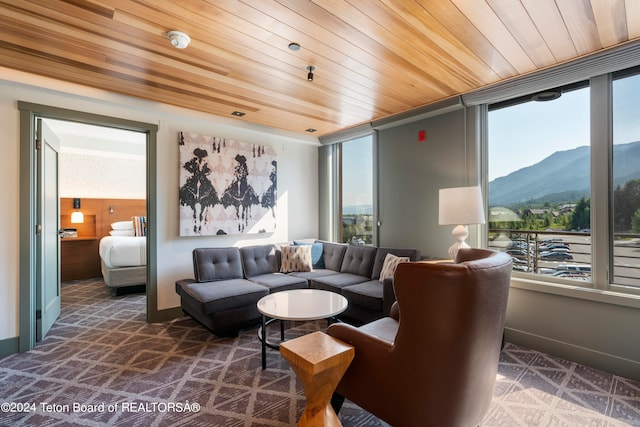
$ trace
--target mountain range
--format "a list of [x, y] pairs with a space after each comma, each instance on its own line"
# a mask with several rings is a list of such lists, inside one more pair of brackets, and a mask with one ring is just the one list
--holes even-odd
[[[582, 197], [588, 198], [590, 193], [590, 147], [582, 146], [574, 149], [556, 152], [536, 164], [515, 171], [506, 176], [497, 178], [489, 182], [489, 207], [501, 206], [512, 207], [524, 204], [541, 204], [548, 202], [552, 204], [566, 202], [576, 202]], [[640, 179], [640, 141], [630, 143], [614, 145], [613, 152], [614, 176], [614, 187], [622, 186], [631, 179]]]

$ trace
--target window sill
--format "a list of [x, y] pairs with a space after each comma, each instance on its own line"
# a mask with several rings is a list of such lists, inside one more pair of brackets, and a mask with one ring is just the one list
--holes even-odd
[[602, 303], [610, 304], [640, 309], [640, 295], [629, 294], [625, 293], [597, 289], [580, 286], [555, 283], [516, 276], [512, 276], [511, 281], [511, 287], [535, 292], [539, 292], [561, 296], [580, 299]]

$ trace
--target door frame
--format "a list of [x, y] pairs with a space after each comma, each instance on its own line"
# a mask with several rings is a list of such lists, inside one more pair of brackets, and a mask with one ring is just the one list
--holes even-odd
[[141, 132], [146, 133], [146, 158], [147, 254], [147, 321], [151, 322], [159, 317], [157, 306], [157, 229], [156, 218], [157, 206], [156, 193], [157, 125], [50, 106], [18, 101], [18, 108], [20, 112], [20, 199], [19, 203], [20, 215], [19, 233], [20, 237], [19, 260], [19, 352], [27, 351], [35, 347], [36, 329], [36, 257], [37, 183], [35, 171], [36, 164], [35, 129], [36, 118], [56, 119]]

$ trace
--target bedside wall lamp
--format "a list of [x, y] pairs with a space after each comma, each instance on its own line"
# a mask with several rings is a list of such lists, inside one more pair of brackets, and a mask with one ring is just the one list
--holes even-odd
[[73, 201], [73, 206], [74, 210], [71, 214], [70, 222], [73, 223], [84, 223], [84, 216], [82, 212], [80, 211], [81, 205], [80, 198], [74, 198]]

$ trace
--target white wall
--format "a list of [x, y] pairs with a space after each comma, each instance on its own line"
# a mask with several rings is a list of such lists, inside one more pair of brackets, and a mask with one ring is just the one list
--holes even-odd
[[146, 199], [146, 159], [126, 158], [92, 154], [78, 154], [61, 152], [59, 158], [59, 196], [69, 198], [101, 198], [124, 199]]
[[[283, 242], [298, 238], [315, 237], [318, 232], [318, 197], [317, 138], [255, 126], [239, 121], [146, 101], [0, 68], [0, 127], [2, 131], [0, 165], [0, 180], [2, 188], [2, 202], [0, 211], [4, 232], [0, 244], [0, 340], [18, 337], [19, 281], [19, 114], [16, 102], [23, 101], [160, 125], [157, 140], [157, 193], [158, 255], [158, 310], [179, 306], [179, 301], [174, 289], [175, 279], [192, 276], [191, 252], [194, 247], [243, 245]], [[263, 235], [179, 238], [178, 233], [178, 205], [179, 171], [177, 135], [179, 130], [274, 145], [278, 155], [278, 182], [277, 229], [274, 233]]]

